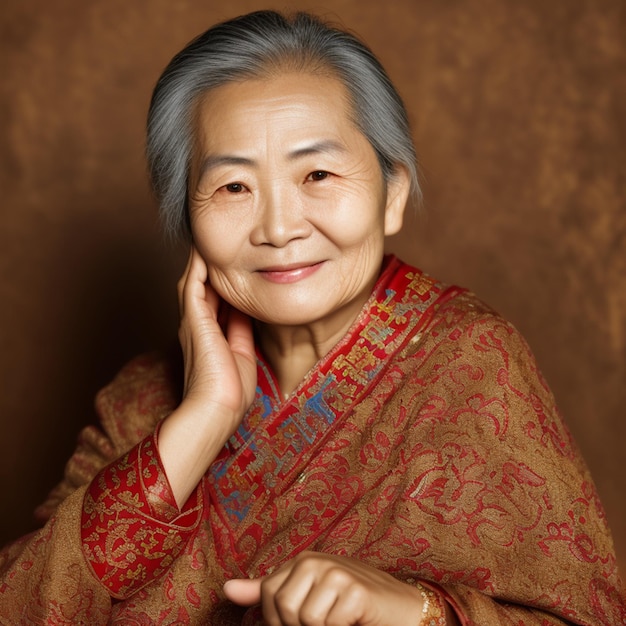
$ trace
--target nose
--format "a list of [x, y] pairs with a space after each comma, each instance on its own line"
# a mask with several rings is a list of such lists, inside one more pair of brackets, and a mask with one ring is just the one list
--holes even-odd
[[264, 195], [259, 203], [256, 221], [251, 234], [251, 240], [254, 245], [270, 245], [274, 247], [281, 248], [285, 246], [291, 241], [308, 237], [311, 233], [312, 227], [310, 223], [306, 218], [304, 208], [296, 190], [286, 187], [276, 185]]

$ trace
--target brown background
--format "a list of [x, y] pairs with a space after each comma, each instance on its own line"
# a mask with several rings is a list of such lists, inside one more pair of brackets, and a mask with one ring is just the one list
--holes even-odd
[[382, 59], [408, 104], [425, 181], [425, 207], [422, 216], [411, 219], [391, 247], [440, 278], [470, 287], [514, 322], [528, 339], [593, 472], [608, 513], [623, 566], [626, 562], [626, 473], [623, 469], [626, 397], [626, 4], [621, 0], [533, 0], [510, 2], [503, 0], [328, 0], [287, 2], [162, 0], [54, 0], [4, 0], [0, 9], [0, 487], [2, 516], [0, 544], [32, 528], [31, 510], [58, 478], [80, 427], [93, 419], [92, 397], [126, 359], [139, 352], [166, 344], [176, 334], [175, 280], [181, 266], [181, 252], [162, 243], [144, 171], [143, 129], [151, 88], [168, 59], [193, 36], [215, 21], [262, 7], [310, 9], [344, 23], [361, 35]]

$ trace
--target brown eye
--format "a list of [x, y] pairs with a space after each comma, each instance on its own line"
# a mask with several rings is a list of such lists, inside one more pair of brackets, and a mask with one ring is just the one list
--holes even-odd
[[308, 180], [313, 181], [320, 181], [326, 179], [330, 175], [329, 172], [320, 170], [319, 171], [315, 171], [309, 174], [308, 179]]
[[244, 185], [240, 183], [232, 183], [225, 185], [225, 189], [230, 193], [240, 193], [244, 191]]

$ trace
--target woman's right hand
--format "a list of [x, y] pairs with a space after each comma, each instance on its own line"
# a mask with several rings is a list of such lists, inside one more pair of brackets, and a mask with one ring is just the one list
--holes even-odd
[[192, 246], [187, 266], [178, 284], [178, 294], [180, 313], [179, 339], [183, 351], [185, 376], [183, 397], [185, 403], [196, 402], [205, 407], [214, 406], [220, 414], [232, 413], [233, 431], [237, 428], [245, 412], [253, 400], [256, 386], [256, 358], [250, 318], [223, 301], [208, 282], [208, 273], [206, 265], [196, 248]]
[[256, 386], [256, 358], [251, 320], [248, 316], [224, 303], [208, 282], [208, 271], [204, 261], [193, 245], [186, 269], [178, 284], [179, 305], [181, 318], [179, 337], [184, 356], [185, 375], [183, 400], [179, 406], [164, 422], [159, 433], [158, 447], [163, 465], [178, 505], [183, 505], [227, 440], [237, 428], [254, 397]]

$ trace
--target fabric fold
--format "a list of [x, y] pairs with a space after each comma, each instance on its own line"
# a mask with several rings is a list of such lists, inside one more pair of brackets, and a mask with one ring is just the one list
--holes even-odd
[[466, 626], [489, 624], [613, 626], [626, 623], [626, 601], [605, 516], [590, 475], [526, 342], [514, 327], [468, 291], [440, 284], [419, 270], [389, 256], [372, 295], [346, 336], [312, 369], [289, 400], [282, 399], [269, 364], [259, 352], [257, 394], [242, 423], [181, 511], [177, 508], [158, 456], [155, 427], [177, 406], [177, 379], [169, 360], [152, 354], [135, 360], [99, 395], [98, 407], [103, 434], [83, 437], [61, 490], [47, 503], [48, 508], [76, 482], [87, 482], [61, 504], [41, 531], [0, 552], [0, 616], [9, 623], [28, 624], [33, 615], [43, 623], [176, 624], [262, 624], [259, 607], [245, 610], [226, 601], [221, 587], [227, 579], [269, 574], [305, 550], [354, 558], [410, 584], [416, 581], [438, 592]]
[[179, 510], [160, 460], [157, 447], [158, 429], [126, 454], [100, 472], [87, 489], [83, 505], [81, 529], [84, 555], [98, 579], [116, 599], [127, 597], [162, 575], [180, 555], [201, 519], [203, 497], [198, 488], [194, 491], [183, 508]]

